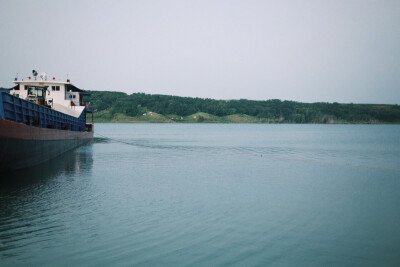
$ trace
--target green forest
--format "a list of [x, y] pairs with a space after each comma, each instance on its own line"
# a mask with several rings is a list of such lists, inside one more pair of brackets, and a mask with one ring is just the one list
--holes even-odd
[[90, 91], [91, 95], [84, 100], [94, 103], [94, 122], [222, 122], [233, 122], [274, 123], [356, 123], [365, 124], [388, 123], [400, 123], [400, 105], [361, 104], [319, 103], [303, 103], [292, 101], [283, 101], [276, 99], [261, 101], [241, 99], [237, 100], [220, 100], [162, 95], [139, 93], [128, 94], [120, 92], [100, 91]]

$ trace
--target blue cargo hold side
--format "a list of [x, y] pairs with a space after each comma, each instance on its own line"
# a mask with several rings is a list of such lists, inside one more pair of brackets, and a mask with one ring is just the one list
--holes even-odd
[[50, 128], [63, 130], [84, 131], [85, 129], [86, 109], [83, 110], [79, 118], [73, 117], [44, 106], [36, 104], [12, 95], [3, 91], [0, 94], [0, 117], [9, 120], [16, 122], [23, 123], [27, 125], [37, 126], [43, 128]]

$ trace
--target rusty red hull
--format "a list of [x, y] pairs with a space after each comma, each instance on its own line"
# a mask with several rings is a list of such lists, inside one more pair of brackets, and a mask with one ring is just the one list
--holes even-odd
[[0, 119], [0, 171], [10, 171], [36, 165], [47, 161], [62, 154], [67, 151], [82, 145], [89, 143], [93, 140], [93, 132], [84, 132], [43, 128], [37, 127], [2, 119]]

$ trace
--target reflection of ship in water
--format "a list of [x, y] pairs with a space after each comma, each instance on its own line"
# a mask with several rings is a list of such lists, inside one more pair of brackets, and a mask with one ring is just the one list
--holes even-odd
[[92, 145], [86, 145], [71, 151], [69, 151], [59, 156], [44, 163], [32, 167], [10, 172], [1, 173], [3, 179], [0, 179], [0, 193], [8, 187], [28, 186], [37, 183], [45, 183], [47, 179], [50, 179], [62, 174], [66, 176], [75, 175], [80, 175], [91, 171], [93, 163], [92, 150]]
[[93, 166], [93, 156], [92, 145], [85, 145], [61, 155], [43, 164], [11, 172], [1, 173], [0, 186], [0, 259], [4, 260], [6, 265], [15, 265], [7, 261], [7, 257], [18, 257], [27, 245], [24, 239], [39, 243], [48, 239], [48, 235], [52, 232], [58, 232], [66, 231], [65, 219], [59, 220], [60, 216], [73, 216], [69, 211], [77, 212], [77, 208], [63, 210], [70, 205], [77, 207], [81, 203], [87, 201], [87, 195], [91, 187], [91, 174]]

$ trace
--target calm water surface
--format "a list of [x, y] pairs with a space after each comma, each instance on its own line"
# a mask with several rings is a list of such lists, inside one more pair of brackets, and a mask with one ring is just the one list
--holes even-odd
[[96, 137], [94, 144], [81, 147], [43, 165], [10, 174], [0, 174], [0, 266], [97, 266], [158, 265], [181, 266], [266, 266], [323, 266], [327, 265], [346, 266], [400, 266], [400, 126], [377, 125], [306, 125], [207, 124], [95, 124]]

